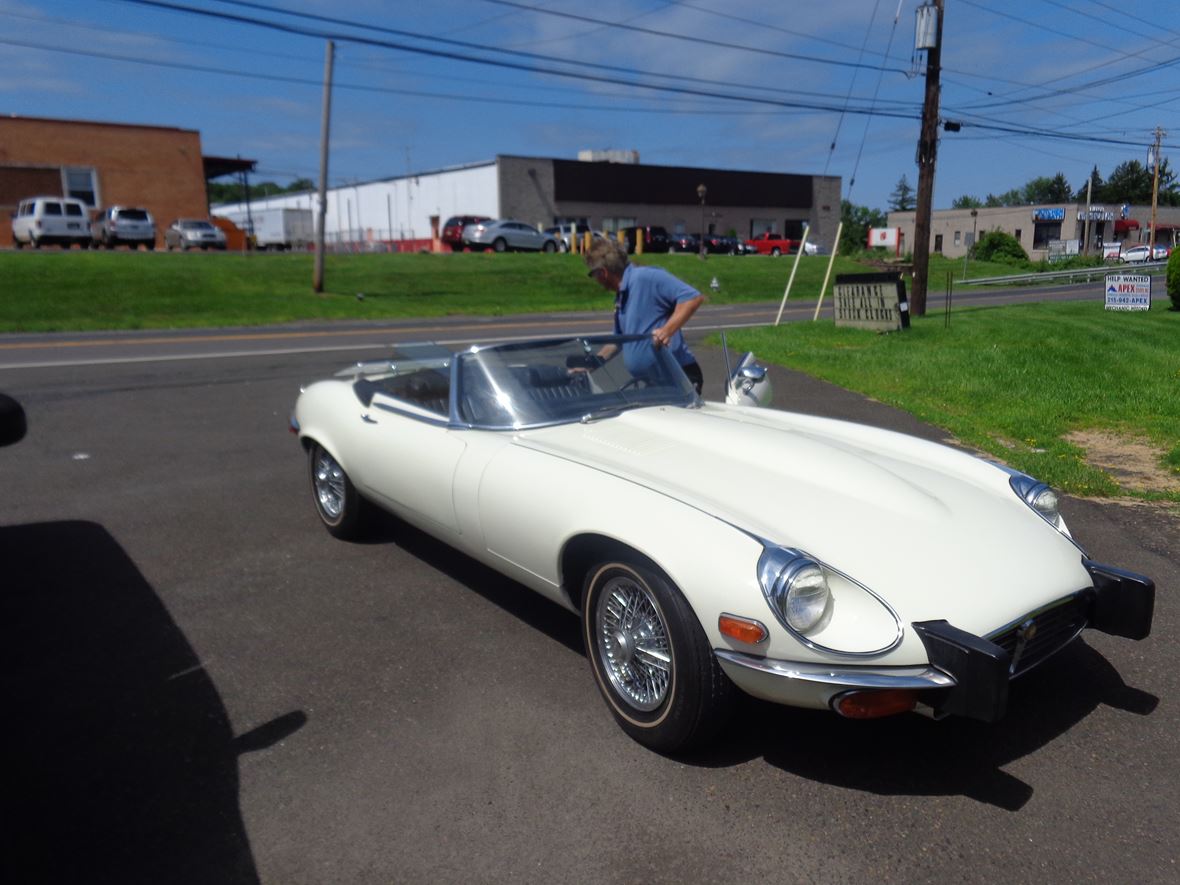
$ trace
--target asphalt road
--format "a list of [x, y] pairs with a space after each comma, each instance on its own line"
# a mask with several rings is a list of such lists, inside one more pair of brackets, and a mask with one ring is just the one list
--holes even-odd
[[[619, 732], [594, 688], [574, 617], [391, 518], [370, 544], [332, 540], [313, 516], [302, 454], [286, 422], [300, 384], [328, 374], [386, 339], [384, 329], [359, 330], [354, 355], [309, 327], [255, 346], [227, 334], [145, 335], [85, 353], [70, 335], [26, 347], [32, 337], [0, 337], [0, 388], [24, 401], [31, 427], [26, 441], [0, 452], [0, 595], [9, 768], [3, 879], [12, 882], [224, 883], [553, 882], [1179, 882], [1180, 728], [1176, 671], [1180, 528], [1155, 508], [1067, 500], [1066, 517], [1093, 557], [1154, 576], [1159, 587], [1154, 634], [1140, 644], [1092, 633], [1016, 684], [1008, 717], [997, 725], [903, 717], [864, 724], [749, 701], [715, 747], [691, 758], [665, 758], [643, 749]], [[941, 433], [889, 408], [806, 377], [775, 369], [777, 406], [850, 418], [939, 439]], [[719, 352], [699, 347], [709, 385], [722, 375]], [[898, 529], [899, 554], [920, 559], [924, 543]]]

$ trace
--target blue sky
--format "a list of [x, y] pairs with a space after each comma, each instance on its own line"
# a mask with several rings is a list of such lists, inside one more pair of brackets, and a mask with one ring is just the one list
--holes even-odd
[[[884, 210], [902, 174], [916, 188], [915, 152], [924, 85], [925, 56], [913, 52], [916, 2], [892, 0], [828, 0], [822, 3], [720, 0], [387, 0], [256, 0], [162, 0], [158, 2], [269, 22], [285, 30], [121, 0], [0, 0], [0, 113], [181, 127], [200, 131], [205, 153], [257, 159], [259, 180], [317, 177], [325, 37], [337, 41], [329, 180], [335, 185], [489, 160], [498, 153], [574, 158], [580, 149], [636, 149], [644, 163], [840, 175], [846, 200]], [[1105, 178], [1119, 162], [1144, 159], [1156, 126], [1165, 130], [1164, 157], [1180, 139], [1180, 25], [1159, 0], [945, 0], [941, 115], [964, 125], [941, 138], [934, 204], [942, 209], [963, 193], [984, 198], [1061, 171], [1077, 187], [1096, 164]]]

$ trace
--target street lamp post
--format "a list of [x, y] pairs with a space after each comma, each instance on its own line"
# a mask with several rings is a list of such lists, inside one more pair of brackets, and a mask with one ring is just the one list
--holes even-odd
[[699, 258], [703, 260], [706, 258], [705, 239], [705, 203], [707, 192], [706, 186], [703, 183], [698, 185], [696, 190], [701, 204], [701, 226], [699, 238]]

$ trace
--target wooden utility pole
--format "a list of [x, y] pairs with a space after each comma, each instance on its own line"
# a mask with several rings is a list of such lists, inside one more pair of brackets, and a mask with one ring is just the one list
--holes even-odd
[[913, 254], [913, 286], [909, 301], [911, 315], [921, 316], [925, 315], [928, 276], [932, 205], [938, 137], [941, 44], [943, 28], [944, 0], [934, 0], [935, 14], [937, 18], [934, 45], [926, 49], [927, 61], [924, 105], [917, 155], [919, 170]]
[[322, 293], [324, 286], [324, 266], [326, 203], [329, 148], [329, 133], [333, 64], [334, 64], [334, 41], [327, 41], [326, 51], [322, 113], [318, 196], [319, 200], [316, 221], [316, 236], [313, 279], [313, 292]]
[[1153, 182], [1148, 261], [1153, 260], [1156, 238], [1159, 176], [1161, 143], [1165, 133], [1158, 125], [1154, 131], [1155, 139], [1152, 151], [1153, 170]]

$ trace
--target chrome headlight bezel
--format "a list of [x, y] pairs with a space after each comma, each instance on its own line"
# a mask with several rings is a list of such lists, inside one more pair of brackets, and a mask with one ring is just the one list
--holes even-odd
[[1018, 497], [1035, 513], [1056, 530], [1072, 540], [1072, 536], [1060, 512], [1060, 495], [1047, 484], [1020, 472], [1010, 471], [1009, 484]]
[[760, 558], [758, 568], [759, 582], [767, 602], [777, 621], [790, 632], [802, 638], [822, 627], [831, 615], [831, 592], [824, 567], [817, 559], [797, 549], [782, 547], [767, 547]]

